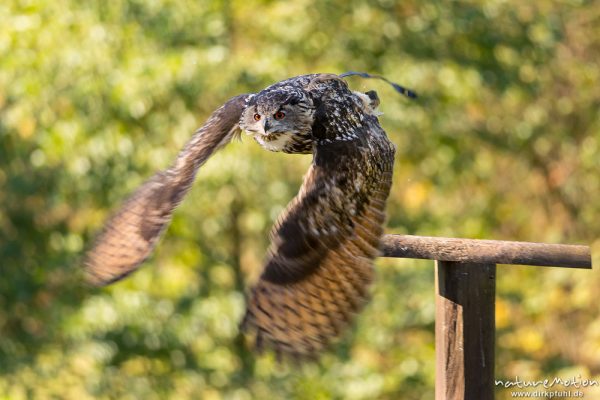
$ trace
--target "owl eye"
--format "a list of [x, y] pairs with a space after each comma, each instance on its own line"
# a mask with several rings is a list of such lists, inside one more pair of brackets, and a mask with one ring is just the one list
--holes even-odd
[[277, 120], [280, 120], [284, 118], [285, 117], [285, 113], [281, 111], [279, 111], [274, 114], [274, 118]]
[[253, 117], [255, 121], [259, 121], [261, 119], [261, 115], [257, 113], [256, 115], [255, 113]]

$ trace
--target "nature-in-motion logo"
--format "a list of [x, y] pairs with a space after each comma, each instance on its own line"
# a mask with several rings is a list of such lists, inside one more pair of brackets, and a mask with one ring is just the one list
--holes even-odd
[[[515, 391], [511, 393], [511, 397], [532, 398], [560, 398], [583, 397], [584, 393], [578, 389], [593, 387], [600, 387], [599, 380], [587, 379], [578, 376], [566, 379], [555, 377], [551, 379], [529, 380], [524, 380], [515, 375], [515, 380], [495, 380], [495, 385], [505, 388], [516, 388], [520, 389], [535, 388], [535, 391]], [[559, 386], [562, 390], [557, 390]]]

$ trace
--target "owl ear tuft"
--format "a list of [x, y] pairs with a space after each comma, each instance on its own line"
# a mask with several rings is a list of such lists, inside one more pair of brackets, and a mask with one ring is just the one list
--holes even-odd
[[363, 72], [352, 71], [348, 71], [339, 75], [340, 78], [343, 78], [351, 76], [359, 76], [363, 78], [370, 78], [382, 80], [390, 85], [399, 93], [411, 99], [415, 99], [418, 97], [415, 91], [404, 87], [396, 83], [391, 81], [384, 77], [380, 75], [376, 75]]

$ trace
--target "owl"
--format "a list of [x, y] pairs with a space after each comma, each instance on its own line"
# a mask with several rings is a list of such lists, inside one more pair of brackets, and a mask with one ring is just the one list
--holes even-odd
[[369, 289], [374, 277], [373, 261], [379, 254], [385, 216], [385, 205], [391, 186], [395, 150], [378, 121], [376, 108], [380, 101], [374, 91], [363, 93], [350, 90], [341, 75], [314, 74], [295, 77], [276, 83], [257, 93], [234, 97], [213, 113], [182, 150], [172, 166], [152, 177], [133, 194], [107, 223], [86, 257], [85, 266], [88, 282], [103, 285], [119, 280], [136, 269], [150, 254], [171, 218], [172, 212], [190, 188], [198, 169], [214, 152], [227, 143], [242, 129], [266, 150], [295, 154], [313, 154], [313, 160], [298, 193], [278, 219], [271, 233], [271, 242], [260, 278], [249, 290], [246, 313], [241, 324], [241, 329], [253, 336], [258, 350], [271, 349], [280, 357], [299, 359], [314, 358], [345, 330], [369, 298]]

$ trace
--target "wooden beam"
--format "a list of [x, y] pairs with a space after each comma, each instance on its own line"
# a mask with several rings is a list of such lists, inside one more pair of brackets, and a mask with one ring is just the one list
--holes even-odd
[[510, 264], [580, 268], [592, 269], [591, 254], [589, 246], [506, 241], [434, 237], [403, 235], [384, 235], [383, 240], [383, 257], [413, 258], [486, 264]]
[[436, 265], [436, 319], [435, 323], [436, 371], [435, 400], [492, 400], [494, 396], [495, 299], [495, 288], [496, 266], [492, 264], [480, 264], [438, 261]]

